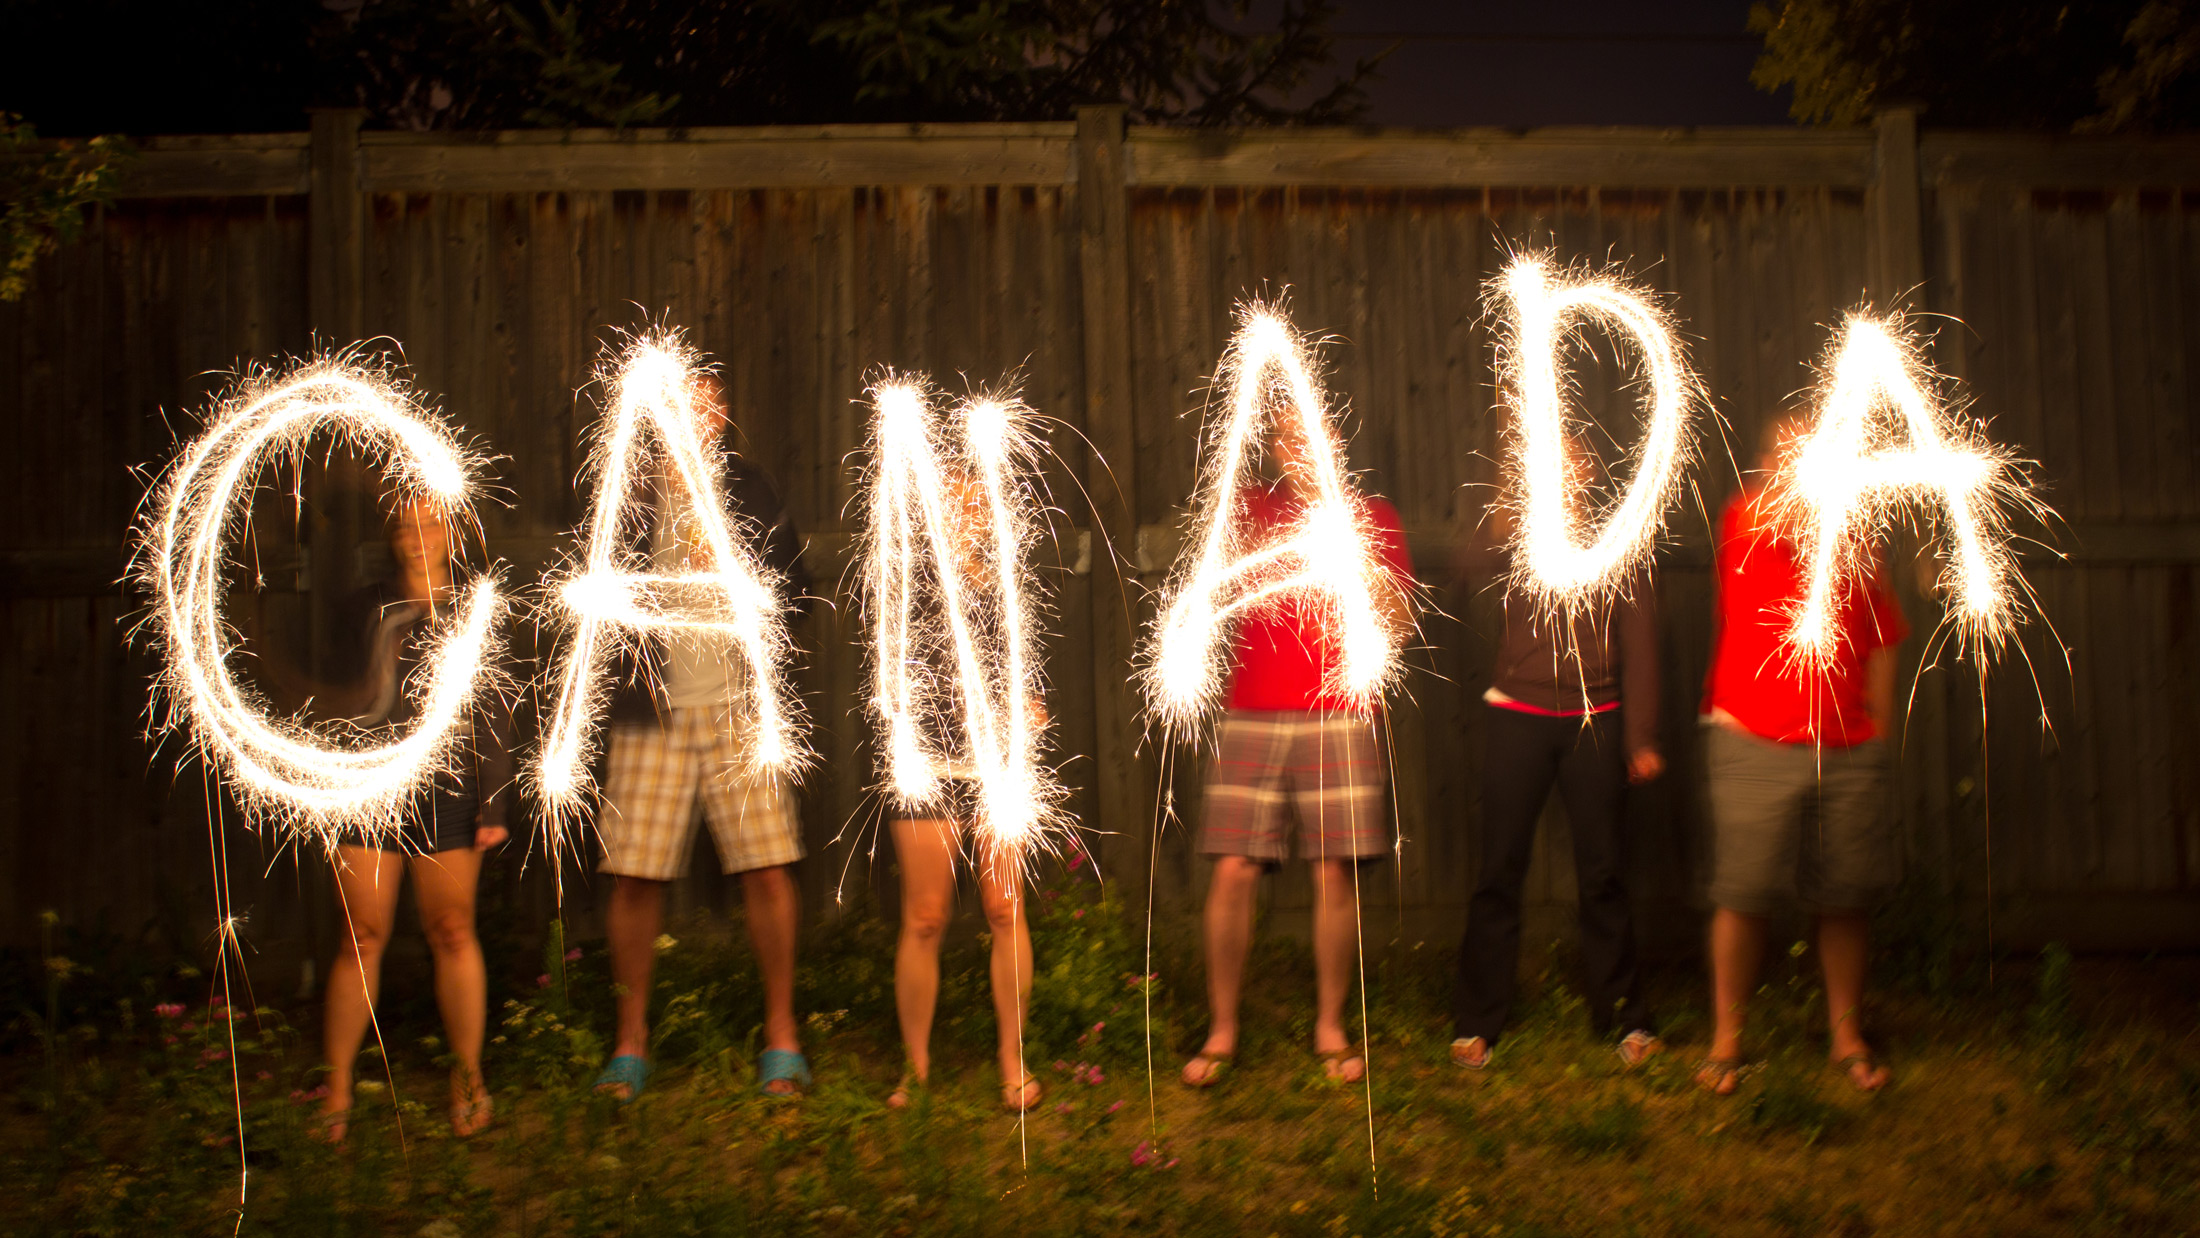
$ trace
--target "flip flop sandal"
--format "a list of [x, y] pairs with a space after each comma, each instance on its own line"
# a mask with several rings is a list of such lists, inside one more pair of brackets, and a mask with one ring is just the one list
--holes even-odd
[[1027, 1071], [1020, 1083], [1013, 1085], [1004, 1084], [1001, 1090], [1003, 1108], [1010, 1113], [1026, 1114], [1036, 1108], [1044, 1095], [1044, 1086], [1039, 1077]]
[[926, 1081], [917, 1078], [912, 1074], [905, 1074], [885, 1101], [888, 1108], [898, 1110], [906, 1110], [912, 1106], [918, 1093], [926, 1087]]
[[[1365, 1080], [1367, 1068], [1364, 1051], [1355, 1044], [1340, 1049], [1317, 1051], [1317, 1056], [1323, 1064], [1323, 1073], [1325, 1077], [1338, 1083], [1357, 1084]], [[1361, 1075], [1356, 1078], [1347, 1078], [1344, 1072], [1345, 1063], [1356, 1060], [1361, 1063]]]
[[[652, 1066], [648, 1059], [637, 1055], [623, 1054], [611, 1058], [591, 1085], [591, 1090], [597, 1094], [612, 1095], [620, 1105], [630, 1104], [641, 1094], [652, 1071]], [[617, 1095], [615, 1089], [625, 1088], [625, 1095]]]
[[1694, 1076], [1697, 1083], [1705, 1091], [1717, 1096], [1731, 1096], [1737, 1091], [1744, 1072], [1744, 1064], [1738, 1060], [1706, 1058], [1698, 1067]]
[[1186, 1063], [1187, 1068], [1193, 1064], [1204, 1061], [1209, 1065], [1196, 1081], [1180, 1073], [1180, 1078], [1186, 1086], [1198, 1089], [1212, 1088], [1221, 1082], [1234, 1060], [1234, 1053], [1201, 1052]]
[[[1450, 1044], [1450, 1060], [1461, 1068], [1478, 1071], [1487, 1069], [1494, 1059], [1494, 1047], [1483, 1037], [1459, 1037]], [[1484, 1047], [1480, 1061], [1469, 1060], [1463, 1053], [1478, 1043]]]
[[[760, 1054], [758, 1061], [758, 1089], [766, 1097], [785, 1100], [798, 1099], [813, 1085], [813, 1079], [805, 1056], [798, 1051], [767, 1049]], [[773, 1092], [770, 1085], [781, 1080], [796, 1085], [792, 1092]]]

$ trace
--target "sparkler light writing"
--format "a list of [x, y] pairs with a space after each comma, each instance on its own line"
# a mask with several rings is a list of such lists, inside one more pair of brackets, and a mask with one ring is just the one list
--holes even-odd
[[[1347, 483], [1343, 451], [1302, 342], [1288, 321], [1273, 308], [1255, 304], [1241, 308], [1239, 328], [1226, 354], [1216, 383], [1231, 396], [1223, 417], [1205, 436], [1219, 447], [1204, 463], [1194, 503], [1192, 546], [1161, 599], [1158, 626], [1143, 673], [1154, 713], [1172, 730], [1189, 730], [1211, 714], [1224, 688], [1223, 646], [1232, 620], [1257, 608], [1293, 600], [1326, 608], [1339, 646], [1327, 689], [1360, 705], [1373, 706], [1399, 673], [1402, 636], [1385, 619], [1376, 591], [1395, 587], [1365, 523], [1363, 509]], [[1236, 506], [1269, 425], [1295, 438], [1295, 450], [1314, 494], [1295, 527], [1261, 546], [1248, 546]]]
[[1046, 720], [1038, 708], [1042, 687], [1025, 558], [1040, 526], [1033, 491], [1017, 474], [1036, 449], [1028, 408], [1011, 399], [984, 398], [962, 401], [953, 414], [953, 436], [944, 432], [921, 382], [891, 377], [872, 389], [874, 466], [862, 567], [873, 635], [873, 710], [885, 730], [883, 762], [892, 797], [906, 808], [952, 809], [952, 781], [963, 770], [976, 782], [974, 838], [982, 857], [1017, 860], [1045, 840], [1065, 791], [1039, 760]]
[[[1652, 552], [1671, 498], [1678, 488], [1692, 452], [1689, 412], [1698, 385], [1687, 365], [1668, 315], [1643, 295], [1612, 276], [1558, 275], [1544, 258], [1523, 255], [1490, 284], [1489, 297], [1510, 303], [1512, 318], [1501, 349], [1500, 385], [1511, 408], [1511, 464], [1519, 518], [1515, 523], [1514, 585], [1548, 605], [1562, 607], [1585, 602], [1616, 588]], [[1645, 383], [1642, 442], [1634, 475], [1598, 532], [1589, 531], [1568, 444], [1568, 404], [1560, 354], [1574, 333], [1592, 322], [1631, 339]]]
[[[588, 758], [608, 676], [606, 665], [625, 639], [678, 630], [724, 637], [737, 649], [745, 670], [743, 722], [749, 733], [743, 747], [750, 774], [796, 775], [810, 762], [797, 700], [785, 681], [784, 656], [791, 643], [780, 596], [783, 584], [737, 532], [718, 482], [723, 466], [722, 448], [699, 432], [702, 417], [693, 386], [699, 360], [675, 335], [663, 334], [635, 340], [616, 363], [611, 416], [590, 462], [598, 480], [590, 516], [582, 531], [583, 555], [579, 568], [556, 585], [554, 593], [579, 622], [559, 661], [555, 704], [536, 773], [546, 802], [559, 819], [577, 818], [589, 792]], [[650, 572], [646, 553], [626, 548], [649, 505], [634, 495], [659, 463], [668, 465], [677, 503], [686, 500], [708, 567], [680, 575]], [[643, 436], [645, 427], [657, 446], [653, 453]]]
[[[1800, 515], [1801, 541], [1809, 565], [1808, 592], [1793, 618], [1787, 641], [1806, 665], [1824, 666], [1836, 655], [1840, 629], [1835, 612], [1839, 582], [1861, 571], [1870, 547], [1907, 504], [1937, 499], [1953, 549], [1939, 587], [1953, 602], [1951, 617], [1960, 644], [1982, 654], [1998, 646], [2014, 628], [2015, 565], [2007, 549], [2007, 501], [2028, 499], [2028, 483], [2010, 458], [1986, 440], [1980, 428], [1951, 414], [1936, 395], [1934, 377], [1900, 320], [1849, 314], [1832, 345], [1815, 425], [1774, 482], [1774, 501], [1783, 511]], [[1906, 447], [1896, 445], [1898, 429], [1909, 440]]]
[[386, 463], [400, 492], [429, 496], [455, 519], [470, 523], [475, 466], [450, 430], [379, 371], [339, 356], [247, 378], [218, 403], [204, 434], [189, 446], [160, 484], [137, 546], [136, 571], [156, 601], [148, 621], [164, 659], [156, 690], [167, 701], [162, 725], [186, 727], [194, 744], [238, 791], [248, 812], [333, 848], [347, 826], [375, 839], [394, 829], [406, 797], [452, 763], [504, 603], [494, 582], [484, 577], [460, 591], [455, 618], [430, 640], [416, 728], [401, 739], [363, 749], [337, 743], [299, 720], [279, 721], [230, 672], [229, 626], [223, 612], [226, 536], [246, 518], [255, 476], [269, 457], [297, 456], [312, 435], [328, 429]]

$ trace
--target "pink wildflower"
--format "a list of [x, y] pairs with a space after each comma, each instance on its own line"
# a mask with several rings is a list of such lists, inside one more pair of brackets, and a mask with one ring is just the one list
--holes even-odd
[[564, 957], [567, 962], [575, 961], [581, 958], [582, 953], [581, 949], [576, 947], [568, 951]]
[[538, 988], [548, 988], [551, 982], [551, 977], [547, 974], [543, 974], [538, 976], [537, 980]]
[[1141, 1141], [1133, 1151], [1130, 1158], [1134, 1166], [1143, 1167], [1151, 1163], [1154, 1158], [1153, 1145], [1148, 1141]]
[[1108, 1106], [1105, 1112], [1112, 1115], [1118, 1111], [1124, 1106], [1125, 1102], [1119, 1099]]
[[160, 1003], [154, 1008], [157, 1015], [163, 1018], [170, 1019], [180, 1018], [186, 1008], [181, 1003]]

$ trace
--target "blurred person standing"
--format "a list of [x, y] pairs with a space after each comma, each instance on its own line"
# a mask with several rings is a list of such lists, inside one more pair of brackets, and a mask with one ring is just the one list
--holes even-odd
[[[735, 715], [746, 687], [744, 667], [724, 636], [685, 629], [664, 640], [662, 660], [629, 676], [612, 697], [607, 781], [597, 827], [606, 851], [598, 870], [615, 878], [605, 917], [617, 1011], [614, 1051], [593, 1086], [625, 1103], [641, 1093], [650, 1073], [648, 1008], [666, 885], [686, 872], [700, 809], [709, 822], [723, 872], [741, 877], [746, 924], [764, 993], [764, 1046], [757, 1065], [759, 1089], [772, 1096], [796, 1096], [812, 1082], [792, 1006], [800, 895], [788, 867], [804, 856], [797, 798], [783, 777], [745, 773], [742, 729]], [[791, 603], [799, 605], [809, 585], [798, 535], [771, 483], [729, 450], [717, 485], [737, 519], [735, 534], [756, 533], [760, 558], [782, 577]], [[673, 574], [711, 570], [692, 498], [666, 466], [657, 474], [651, 549], [656, 571]], [[730, 422], [717, 379], [702, 374], [693, 392], [705, 447], [721, 440]]]
[[[1618, 1032], [1617, 1052], [1630, 1069], [1664, 1049], [1642, 999], [1626, 870], [1625, 808], [1628, 788], [1658, 779], [1666, 767], [1657, 740], [1659, 684], [1657, 603], [1652, 574], [1647, 566], [1631, 575], [1617, 595], [1595, 606], [1555, 615], [1511, 589], [1503, 597], [1503, 629], [1490, 686], [1485, 692], [1480, 863], [1456, 967], [1452, 1060], [1472, 1070], [1488, 1066], [1514, 1005], [1518, 981], [1522, 893], [1540, 815], [1555, 786], [1565, 807], [1576, 871], [1581, 956], [1591, 1025], [1598, 1036]], [[1499, 512], [1492, 529], [1501, 548], [1509, 541], [1510, 519]], [[1509, 577], [1510, 552], [1499, 550], [1499, 571]]]
[[[1259, 882], [1291, 856], [1290, 823], [1297, 818], [1300, 858], [1311, 866], [1314, 887], [1313, 950], [1316, 975], [1315, 1051], [1328, 1078], [1353, 1083], [1365, 1077], [1365, 1054], [1346, 1033], [1343, 1017], [1359, 930], [1355, 867], [1390, 853], [1390, 837], [1383, 820], [1387, 776], [1373, 713], [1325, 689], [1332, 665], [1342, 656], [1328, 615], [1317, 605], [1289, 598], [1251, 613], [1238, 622], [1227, 708], [1208, 770], [1198, 851], [1214, 861], [1202, 917], [1211, 1023], [1203, 1046], [1181, 1071], [1184, 1084], [1204, 1088], [1219, 1082], [1239, 1047], [1240, 1007]], [[1247, 487], [1235, 497], [1250, 553], [1289, 533], [1317, 493], [1307, 445], [1296, 425], [1271, 425], [1266, 444], [1275, 479]], [[1385, 499], [1356, 498], [1389, 587], [1376, 589], [1375, 604], [1393, 632], [1413, 626], [1410, 560], [1399, 514]]]
[[1899, 880], [1899, 859], [1888, 797], [1895, 723], [1895, 654], [1909, 631], [1880, 564], [1835, 584], [1837, 653], [1823, 669], [1800, 666], [1784, 638], [1808, 587], [1807, 570], [1787, 515], [1772, 501], [1771, 482], [1806, 426], [1792, 414], [1769, 427], [1754, 475], [1727, 505], [1717, 530], [1715, 632], [1703, 710], [1712, 834], [1710, 951], [1714, 1032], [1697, 1081], [1712, 1093], [1731, 1095], [1739, 1084], [1747, 1003], [1755, 989], [1771, 914], [1797, 902], [1813, 917], [1827, 1000], [1832, 1062], [1859, 1091], [1877, 1091], [1891, 1078], [1864, 1037], [1861, 1021], [1871, 911]]
[[[436, 994], [454, 1064], [450, 1081], [450, 1122], [455, 1135], [468, 1138], [489, 1126], [494, 1108], [480, 1068], [486, 1013], [486, 973], [474, 915], [483, 854], [505, 841], [513, 766], [505, 739], [501, 703], [483, 703], [467, 722], [461, 762], [412, 799], [394, 836], [348, 835], [332, 856], [337, 892], [347, 925], [326, 985], [323, 1042], [328, 1071], [314, 1133], [331, 1143], [345, 1140], [353, 1104], [355, 1063], [379, 996], [382, 959], [393, 928], [401, 883], [408, 866], [433, 960]], [[317, 694], [320, 708], [344, 714], [362, 728], [406, 728], [416, 720], [416, 704], [404, 688], [419, 666], [420, 636], [453, 601], [452, 539], [445, 511], [428, 500], [399, 503], [388, 524], [395, 576], [358, 592], [347, 603], [346, 621], [356, 633], [366, 672], [341, 688]]]

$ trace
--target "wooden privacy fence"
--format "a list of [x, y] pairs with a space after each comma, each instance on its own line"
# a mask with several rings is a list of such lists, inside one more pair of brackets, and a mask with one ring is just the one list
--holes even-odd
[[[1196, 819], [1199, 760], [1180, 758], [1165, 790], [1128, 673], [1193, 478], [1196, 412], [1242, 296], [1286, 290], [1299, 326], [1333, 336], [1323, 358], [1350, 415], [1352, 464], [1402, 511], [1437, 613], [1391, 726], [1403, 860], [1370, 878], [1368, 922], [1377, 938], [1448, 939], [1461, 919], [1477, 831], [1480, 705], [1498, 614], [1486, 564], [1460, 552], [1490, 496], [1498, 438], [1480, 286], [1519, 245], [1626, 267], [1671, 297], [1722, 417], [1661, 562], [1666, 677], [1661, 726], [1674, 772], [1631, 806], [1647, 935], [1668, 948], [1690, 942], [1700, 799], [1694, 716], [1708, 642], [1708, 529], [1762, 420], [1805, 383], [1838, 315], [1868, 298], [1934, 312], [1936, 363], [1968, 384], [2001, 439], [2032, 456], [2066, 526], [2024, 564], [2054, 631], [2036, 625], [1984, 683], [1964, 664], [1917, 677], [1898, 790], [1912, 876], [1923, 900], [1976, 922], [1991, 897], [2001, 940], [2141, 948], [2200, 947], [2200, 779], [2193, 566], [2199, 557], [2200, 143], [1926, 133], [1900, 111], [1861, 131], [1197, 132], [1133, 128], [1102, 108], [1068, 124], [437, 136], [361, 133], [355, 113], [318, 113], [311, 134], [151, 141], [121, 202], [39, 271], [30, 297], [0, 308], [0, 421], [12, 437], [0, 535], [7, 709], [0, 711], [0, 938], [23, 943], [39, 910], [191, 947], [208, 939], [210, 816], [221, 819], [233, 891], [265, 971], [332, 944], [319, 862], [279, 858], [142, 737], [146, 659], [126, 652], [121, 541], [144, 484], [128, 467], [162, 460], [225, 369], [324, 343], [388, 336], [418, 384], [493, 451], [506, 504], [485, 510], [487, 546], [523, 579], [554, 559], [581, 511], [574, 483], [594, 403], [575, 396], [614, 330], [665, 321], [721, 365], [744, 451], [778, 479], [825, 581], [840, 571], [859, 472], [865, 376], [883, 365], [985, 384], [1012, 372], [1053, 428], [1052, 707], [1078, 811], [1114, 880], [1143, 899], [1157, 803]], [[238, 610], [277, 654], [313, 659], [326, 650], [326, 608], [370, 571], [378, 533], [369, 485], [339, 457], [306, 468], [300, 500], [265, 491]], [[816, 612], [801, 631], [823, 765], [806, 793], [809, 906], [830, 911], [892, 890], [876, 824], [858, 637], [845, 606]], [[1535, 935], [1560, 931], [1572, 899], [1563, 820], [1553, 812], [1531, 880]], [[1152, 881], [1162, 909], [1195, 907], [1200, 871], [1180, 825], [1161, 837]], [[1630, 401], [1609, 358], [1581, 370], [1589, 411], [1624, 434]], [[515, 915], [548, 915], [551, 874], [506, 861], [495, 873]], [[1937, 609], [1917, 591], [1929, 562], [1897, 546], [1918, 667]], [[1304, 914], [1304, 878], [1286, 875], [1271, 897], [1279, 921]], [[588, 913], [590, 882], [568, 867], [566, 905]]]

